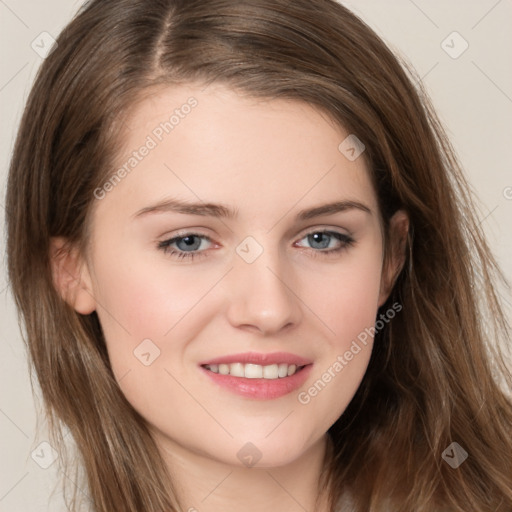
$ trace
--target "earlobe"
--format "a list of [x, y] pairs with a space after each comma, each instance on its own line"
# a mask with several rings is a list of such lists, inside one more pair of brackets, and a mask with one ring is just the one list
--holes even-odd
[[407, 245], [406, 243], [409, 230], [409, 215], [403, 210], [398, 210], [389, 221], [389, 257], [387, 263], [382, 271], [380, 293], [378, 306], [380, 307], [386, 302], [401, 271], [405, 262]]
[[86, 263], [81, 256], [76, 248], [71, 246], [64, 237], [53, 237], [50, 241], [50, 261], [54, 286], [61, 297], [79, 313], [84, 315], [92, 313], [96, 309], [96, 305], [94, 297], [92, 293], [92, 286], [90, 274]]

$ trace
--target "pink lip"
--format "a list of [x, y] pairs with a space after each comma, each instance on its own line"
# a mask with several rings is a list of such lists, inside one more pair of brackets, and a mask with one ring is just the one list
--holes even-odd
[[215, 364], [229, 364], [239, 362], [243, 364], [256, 364], [264, 366], [274, 364], [285, 363], [290, 365], [293, 364], [300, 366], [310, 365], [312, 361], [291, 353], [283, 352], [265, 353], [248, 352], [242, 353], [218, 357], [213, 359], [201, 362], [200, 366]]
[[236, 394], [249, 398], [262, 400], [266, 400], [278, 398], [288, 394], [296, 390], [302, 386], [310, 373], [313, 365], [309, 364], [291, 376], [275, 379], [269, 379], [259, 378], [251, 379], [243, 377], [237, 377], [215, 373], [203, 367], [199, 367], [203, 372], [218, 385]]

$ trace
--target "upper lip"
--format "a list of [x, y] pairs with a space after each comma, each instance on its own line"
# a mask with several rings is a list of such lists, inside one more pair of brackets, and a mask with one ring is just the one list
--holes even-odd
[[199, 363], [202, 366], [206, 365], [239, 363], [246, 364], [255, 364], [263, 366], [267, 365], [283, 363], [290, 364], [288, 365], [294, 364], [297, 366], [304, 366], [312, 363], [312, 361], [292, 353], [282, 352], [265, 353], [248, 352], [244, 353], [234, 354], [222, 356]]

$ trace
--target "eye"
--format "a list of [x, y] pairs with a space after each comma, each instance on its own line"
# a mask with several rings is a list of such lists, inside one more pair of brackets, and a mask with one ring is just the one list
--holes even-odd
[[[189, 259], [192, 261], [194, 258], [207, 256], [207, 251], [204, 250], [203, 241], [212, 242], [210, 238], [203, 234], [189, 232], [158, 243], [158, 249], [174, 258], [181, 259]], [[314, 257], [321, 256], [325, 257], [339, 253], [354, 244], [355, 240], [350, 236], [340, 232], [325, 230], [313, 231], [305, 235], [301, 240], [307, 239], [313, 249], [312, 254]]]
[[[196, 257], [202, 257], [206, 255], [204, 251], [196, 252], [201, 246], [203, 241], [211, 241], [210, 237], [196, 233], [185, 233], [184, 235], [171, 238], [172, 239], [165, 240], [158, 243], [158, 248], [166, 254], [179, 259], [193, 259]], [[177, 247], [177, 250], [172, 247], [175, 243]]]
[[307, 239], [308, 243], [315, 249], [312, 254], [314, 256], [328, 256], [337, 254], [354, 244], [355, 240], [348, 235], [336, 231], [324, 230], [310, 232], [305, 235], [302, 240]]

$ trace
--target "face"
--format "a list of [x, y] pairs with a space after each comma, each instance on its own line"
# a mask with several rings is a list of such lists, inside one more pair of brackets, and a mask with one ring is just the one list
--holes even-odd
[[377, 200], [362, 156], [357, 159], [342, 143], [348, 134], [306, 103], [281, 100], [260, 101], [243, 97], [220, 85], [206, 88], [183, 86], [168, 88], [147, 98], [132, 111], [117, 162], [117, 176], [95, 192], [90, 248], [82, 279], [87, 291], [78, 296], [74, 308], [85, 314], [96, 310], [102, 325], [115, 377], [129, 402], [145, 418], [161, 447], [236, 465], [278, 466], [291, 462], [317, 443], [349, 404], [366, 371], [373, 344], [369, 331], [375, 324], [378, 306], [385, 302], [382, 232]]

